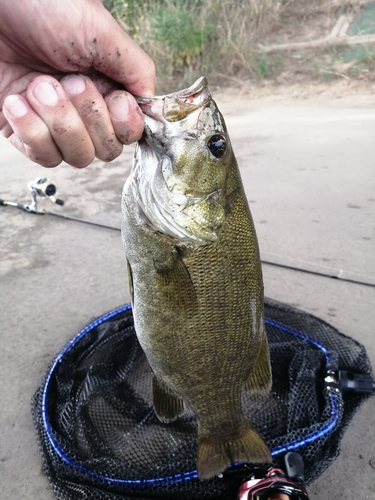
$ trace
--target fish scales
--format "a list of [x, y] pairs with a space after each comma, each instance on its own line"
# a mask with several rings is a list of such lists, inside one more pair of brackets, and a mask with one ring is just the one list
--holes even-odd
[[[223, 120], [208, 91], [205, 79], [200, 79], [189, 89], [164, 97], [140, 100], [145, 116], [145, 132], [135, 156], [132, 172], [124, 188], [123, 203], [123, 240], [127, 258], [131, 288], [135, 329], [153, 373], [153, 393], [155, 410], [161, 421], [172, 421], [183, 413], [185, 403], [198, 418], [198, 450], [197, 465], [199, 478], [205, 479], [220, 473], [232, 462], [270, 462], [270, 452], [260, 436], [243, 414], [241, 408], [241, 391], [243, 386], [254, 392], [267, 392], [271, 384], [271, 376], [268, 347], [263, 318], [263, 286], [259, 252], [254, 226], [235, 159]], [[173, 113], [168, 114], [167, 103], [173, 101]], [[213, 152], [220, 154], [217, 158], [207, 148], [213, 144]], [[179, 114], [179, 99], [183, 104]], [[185, 133], [182, 143], [179, 135]]]

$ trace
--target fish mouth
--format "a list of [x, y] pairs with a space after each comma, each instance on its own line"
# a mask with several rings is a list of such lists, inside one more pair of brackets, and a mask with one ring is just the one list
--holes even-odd
[[167, 98], [188, 99], [195, 94], [199, 93], [203, 90], [208, 88], [208, 82], [206, 77], [203, 76], [196, 80], [196, 82], [186, 89], [180, 90], [176, 92], [168, 94], [158, 96], [150, 97], [145, 97], [135, 96], [137, 103], [141, 105], [150, 103]]
[[170, 147], [175, 137], [191, 136], [190, 130], [195, 130], [200, 114], [204, 108], [210, 106], [212, 100], [206, 77], [201, 77], [190, 87], [171, 94], [145, 98], [140, 96], [136, 98], [145, 116], [145, 127], [143, 135], [139, 141], [133, 164], [133, 184], [134, 194], [140, 208], [154, 229], [184, 242], [203, 244], [217, 241], [224, 217], [224, 209], [221, 202], [221, 191], [216, 189], [212, 192], [198, 192], [192, 193], [188, 186], [174, 172], [174, 156]]
[[202, 76], [193, 84], [187, 88], [173, 93], [159, 96], [144, 98], [146, 97], [135, 97], [138, 104], [146, 116], [158, 120], [162, 118], [170, 122], [178, 121], [187, 117], [191, 112], [208, 104], [211, 98], [211, 95], [208, 88], [208, 82], [206, 77]]

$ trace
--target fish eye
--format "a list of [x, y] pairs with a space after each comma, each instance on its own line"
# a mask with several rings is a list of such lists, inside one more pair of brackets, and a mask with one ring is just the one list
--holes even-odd
[[213, 156], [217, 158], [221, 158], [224, 154], [226, 150], [226, 142], [225, 138], [221, 135], [219, 134], [215, 134], [208, 140], [207, 145], [208, 148], [213, 155]]

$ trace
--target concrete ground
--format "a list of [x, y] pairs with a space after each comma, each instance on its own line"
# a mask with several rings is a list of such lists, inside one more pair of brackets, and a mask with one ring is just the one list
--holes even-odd
[[[263, 258], [326, 271], [339, 270], [361, 281], [375, 283], [375, 100], [370, 97], [355, 108], [350, 100], [326, 102], [321, 101], [289, 102], [252, 101], [245, 98], [223, 98], [221, 104], [232, 138], [256, 225]], [[94, 317], [129, 301], [124, 257], [118, 232], [46, 216], [31, 215], [11, 207], [0, 207], [1, 258], [0, 263], [0, 402], [0, 495], [3, 500], [26, 499], [53, 500], [53, 494], [43, 471], [30, 413], [30, 400], [52, 357], [64, 344]], [[39, 204], [44, 208], [115, 225], [120, 225], [120, 202], [122, 186], [130, 168], [132, 148], [128, 148], [121, 158], [108, 165], [98, 162], [81, 171], [63, 165], [48, 171], [28, 161], [1, 138], [0, 143], [0, 198], [22, 202], [28, 202], [26, 184], [38, 176], [48, 175], [58, 188], [57, 196], [66, 200], [63, 208], [46, 201]], [[264, 265], [265, 289], [266, 295], [313, 313], [364, 344], [375, 368], [375, 287], [367, 286]], [[343, 499], [370, 500], [375, 499], [375, 398], [370, 398], [358, 411], [343, 439], [340, 455], [333, 464], [309, 489], [311, 500]]]

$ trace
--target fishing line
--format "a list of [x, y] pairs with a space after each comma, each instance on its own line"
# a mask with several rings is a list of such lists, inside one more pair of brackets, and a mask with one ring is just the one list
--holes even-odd
[[10, 206], [21, 209], [21, 210], [38, 215], [48, 215], [65, 219], [65, 220], [69, 220], [73, 221], [87, 224], [103, 228], [112, 230], [121, 231], [121, 228], [116, 227], [90, 220], [76, 217], [60, 213], [50, 211], [43, 209], [35, 211], [29, 210], [29, 205], [27, 205], [11, 202], [1, 199], [0, 200], [0, 206]]
[[[82, 223], [106, 229], [114, 230], [120, 232], [121, 228], [102, 223], [42, 209], [38, 209], [37, 204], [37, 197], [46, 198], [50, 199], [54, 203], [60, 205], [64, 205], [64, 201], [60, 199], [55, 199], [56, 188], [54, 184], [50, 183], [48, 178], [40, 177], [28, 183], [28, 187], [32, 200], [30, 204], [22, 204], [0, 199], [0, 206], [9, 206], [17, 208], [26, 212], [41, 215], [47, 215], [62, 218], [66, 220]], [[346, 276], [354, 273], [349, 273], [343, 270], [328, 270], [325, 272], [319, 270], [313, 269], [315, 265], [312, 263], [306, 263], [311, 269], [304, 267], [262, 259], [262, 264], [282, 268], [314, 275], [366, 286], [375, 287], [375, 278], [360, 275], [360, 279], [348, 276]]]
[[[262, 264], [283, 268], [295, 271], [298, 271], [314, 275], [348, 282], [372, 287], [375, 287], [375, 282], [375, 278], [368, 278], [364, 277], [365, 280], [368, 279], [368, 281], [361, 280], [345, 277], [341, 275], [346, 272], [343, 270], [338, 270], [337, 274], [333, 273], [325, 273], [320, 271], [312, 270], [304, 268], [286, 264], [278, 263], [267, 260], [261, 260]], [[374, 282], [370, 282], [373, 280]]]

